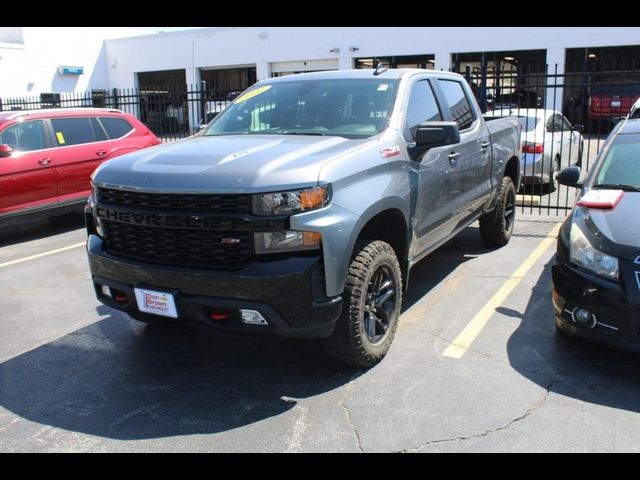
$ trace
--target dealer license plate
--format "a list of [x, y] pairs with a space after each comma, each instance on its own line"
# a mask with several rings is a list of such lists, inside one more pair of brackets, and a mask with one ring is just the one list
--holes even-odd
[[621, 106], [621, 102], [619, 101], [611, 101], [611, 107], [619, 107]]
[[169, 293], [139, 288], [134, 288], [138, 309], [142, 312], [174, 318], [178, 317], [173, 295]]

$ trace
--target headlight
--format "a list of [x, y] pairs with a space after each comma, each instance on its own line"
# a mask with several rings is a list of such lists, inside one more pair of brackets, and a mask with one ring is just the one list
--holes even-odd
[[257, 215], [279, 215], [292, 214], [323, 207], [329, 202], [330, 187], [327, 185], [314, 188], [296, 191], [283, 192], [253, 195], [253, 212]]
[[97, 190], [91, 181], [91, 191], [84, 209], [86, 226], [88, 230], [89, 234], [96, 234], [104, 238], [104, 230], [101, 223], [99, 219], [93, 215], [93, 211], [96, 205], [97, 201]]
[[571, 227], [570, 236], [570, 261], [601, 276], [614, 280], [618, 280], [618, 259], [602, 252], [592, 246], [580, 228], [574, 222]]
[[320, 245], [321, 234], [317, 232], [305, 231], [285, 231], [283, 232], [255, 233], [254, 240], [255, 250], [257, 254], [275, 253], [297, 251], [301, 251], [318, 249]]

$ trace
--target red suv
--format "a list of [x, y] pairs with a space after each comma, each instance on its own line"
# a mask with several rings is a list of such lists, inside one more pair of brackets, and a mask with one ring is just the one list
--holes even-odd
[[79, 108], [46, 110], [0, 112], [0, 226], [12, 223], [19, 217], [23, 219], [26, 213], [31, 217], [65, 212], [74, 207], [84, 204], [90, 192], [90, 175], [102, 162], [120, 155], [161, 143], [154, 133], [133, 116], [117, 110]]

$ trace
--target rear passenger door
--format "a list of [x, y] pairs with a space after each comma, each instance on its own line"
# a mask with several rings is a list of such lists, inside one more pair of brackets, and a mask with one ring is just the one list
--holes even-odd
[[47, 137], [45, 126], [43, 120], [31, 120], [13, 124], [4, 129], [0, 134], [0, 144], [8, 144], [14, 151], [10, 157], [0, 158], [0, 215], [55, 205], [57, 201], [56, 174], [54, 170], [55, 161], [54, 152]]
[[451, 163], [451, 169], [455, 170], [457, 183], [455, 191], [451, 193], [450, 201], [455, 204], [454, 208], [456, 221], [460, 222], [466, 217], [476, 214], [485, 204], [491, 193], [491, 153], [490, 134], [485, 124], [478, 119], [466, 90], [459, 80], [439, 78], [437, 82], [446, 105], [445, 110], [451, 117], [446, 119], [457, 122], [460, 132], [460, 144], [451, 146], [451, 154], [458, 156]]
[[58, 195], [60, 203], [77, 200], [90, 195], [90, 177], [93, 172], [108, 155], [107, 136], [95, 117], [61, 117], [50, 119], [54, 139], [58, 146], [56, 153], [56, 165], [55, 169], [58, 177]]

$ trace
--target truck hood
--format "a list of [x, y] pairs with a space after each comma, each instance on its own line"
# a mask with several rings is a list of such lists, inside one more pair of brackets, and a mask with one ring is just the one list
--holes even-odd
[[325, 163], [359, 148], [373, 141], [372, 139], [354, 140], [330, 136], [240, 135], [191, 138], [121, 156], [105, 163], [95, 171], [93, 180], [96, 185], [113, 186], [151, 191], [191, 193], [206, 192], [220, 193], [229, 192], [240, 193], [263, 191], [274, 191], [308, 186], [317, 183], [320, 170]]

